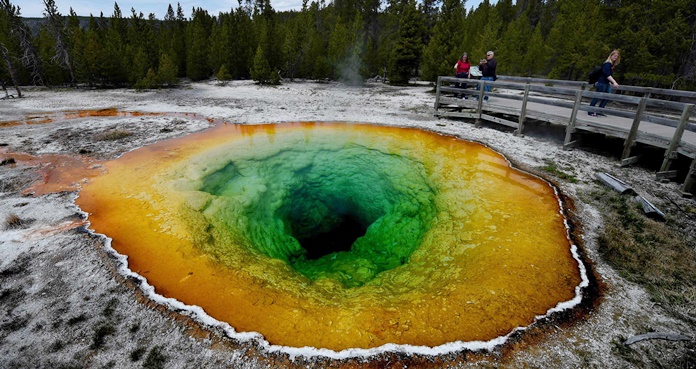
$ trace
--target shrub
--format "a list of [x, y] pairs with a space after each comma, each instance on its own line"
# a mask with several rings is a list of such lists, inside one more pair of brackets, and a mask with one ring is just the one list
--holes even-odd
[[99, 141], [112, 141], [131, 136], [133, 133], [127, 130], [121, 129], [112, 130], [94, 135], [94, 140]]

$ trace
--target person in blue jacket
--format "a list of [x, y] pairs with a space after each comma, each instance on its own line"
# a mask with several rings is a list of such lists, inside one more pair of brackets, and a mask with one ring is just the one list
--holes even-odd
[[[615, 66], [620, 63], [620, 54], [618, 50], [613, 50], [602, 66], [602, 71], [595, 85], [596, 92], [612, 93], [612, 88], [616, 89], [620, 86], [612, 76]], [[603, 99], [593, 98], [590, 105], [594, 107], [599, 101], [599, 107], [604, 108], [609, 100]], [[604, 114], [590, 110], [587, 115], [593, 116], [604, 115]]]

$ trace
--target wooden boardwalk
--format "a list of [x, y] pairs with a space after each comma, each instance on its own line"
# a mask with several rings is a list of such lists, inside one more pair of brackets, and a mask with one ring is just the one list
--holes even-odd
[[[525, 122], [530, 119], [547, 122], [565, 127], [566, 133], [564, 147], [571, 148], [578, 143], [575, 133], [582, 131], [597, 133], [625, 140], [621, 160], [622, 167], [637, 162], [638, 156], [631, 156], [632, 148], [638, 143], [664, 149], [663, 163], [656, 175], [658, 179], [675, 178], [678, 173], [670, 168], [674, 159], [680, 154], [693, 160], [681, 190], [683, 195], [689, 196], [696, 180], [696, 120], [693, 104], [671, 101], [676, 98], [696, 99], [696, 92], [621, 86], [618, 93], [608, 94], [589, 91], [587, 82], [552, 80], [501, 76], [497, 81], [463, 80], [452, 77], [438, 77], [435, 106], [436, 116], [474, 119], [478, 127], [483, 120], [515, 128], [515, 134], [524, 133]], [[603, 109], [589, 105], [591, 99], [596, 97], [610, 100], [608, 106]], [[472, 87], [490, 85], [493, 91], [484, 94], [490, 98], [485, 102], [483, 88], [477, 90]], [[454, 88], [456, 82], [468, 83], [469, 89]], [[589, 110], [604, 114], [596, 117], [588, 115]], [[468, 99], [459, 99], [456, 94], [464, 94]]]

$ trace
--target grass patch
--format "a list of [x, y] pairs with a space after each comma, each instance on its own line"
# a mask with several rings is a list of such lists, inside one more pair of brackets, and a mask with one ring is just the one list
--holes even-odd
[[83, 322], [87, 320], [87, 318], [85, 314], [80, 314], [79, 316], [73, 317], [69, 319], [68, 318], [67, 324], [70, 326]]
[[151, 350], [143, 363], [143, 368], [150, 369], [164, 369], [167, 358], [161, 351], [161, 346], [156, 346]]
[[16, 162], [14, 158], [7, 158], [9, 159], [5, 159], [1, 161], [0, 162], [0, 166], [8, 165], [12, 164], [16, 164]]
[[604, 226], [598, 238], [599, 251], [603, 258], [627, 280], [644, 286], [651, 297], [671, 314], [696, 325], [696, 253], [694, 235], [685, 234], [668, 218], [666, 223], [657, 222], [644, 216], [640, 206], [630, 197], [605, 190], [592, 193], [592, 199], [605, 207], [604, 216]]
[[107, 303], [102, 313], [104, 316], [108, 318], [113, 316], [115, 311], [118, 304], [118, 300], [115, 298], [111, 298]]
[[632, 364], [637, 366], [641, 364], [641, 361], [639, 357], [638, 353], [629, 346], [624, 345], [625, 337], [621, 336], [611, 341], [611, 352], [620, 357], [626, 361]]
[[61, 350], [65, 347], [65, 343], [61, 340], [57, 340], [49, 347], [49, 351], [52, 352], [57, 352]]
[[130, 360], [133, 362], [139, 361], [144, 355], [146, 351], [146, 349], [142, 347], [140, 347], [130, 353]]
[[56, 366], [56, 369], [84, 369], [85, 367], [83, 365], [75, 363], [63, 363]]
[[90, 347], [92, 349], [97, 349], [103, 347], [106, 342], [106, 337], [115, 333], [116, 329], [110, 325], [100, 325], [95, 331], [92, 344]]
[[13, 263], [9, 265], [6, 269], [0, 270], [0, 278], [12, 277], [20, 275], [24, 276], [25, 275], [29, 274], [29, 268], [31, 257], [27, 254], [23, 252]]
[[122, 129], [117, 129], [109, 131], [100, 133], [93, 136], [94, 140], [99, 141], [112, 141], [121, 139], [132, 135], [134, 134], [130, 131]]
[[568, 173], [564, 170], [572, 171], [572, 168], [559, 168], [556, 163], [550, 160], [545, 160], [546, 165], [540, 168], [545, 172], [553, 175], [561, 179], [571, 183], [578, 183], [577, 177], [573, 174]]
[[129, 332], [133, 334], [137, 333], [138, 332], [140, 328], [140, 324], [139, 323], [135, 323], [134, 325], [129, 328]]
[[6, 229], [15, 229], [22, 228], [26, 223], [25, 221], [15, 214], [10, 214], [5, 218]]
[[13, 317], [1, 325], [0, 326], [0, 331], [13, 332], [20, 330], [27, 326], [30, 320], [30, 316], [24, 316], [20, 317]]

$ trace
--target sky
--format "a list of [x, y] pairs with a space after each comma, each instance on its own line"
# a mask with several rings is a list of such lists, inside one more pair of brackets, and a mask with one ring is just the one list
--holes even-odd
[[[146, 18], [151, 12], [159, 19], [163, 19], [170, 3], [176, 12], [176, 4], [180, 3], [186, 17], [190, 17], [193, 7], [201, 7], [212, 15], [216, 15], [220, 12], [228, 12], [237, 7], [238, 0], [209, 0], [205, 1], [169, 0], [128, 1], [112, 0], [54, 0], [59, 12], [63, 15], [68, 15], [71, 7], [79, 16], [87, 16], [91, 14], [97, 17], [103, 12], [107, 17], [113, 14], [114, 3], [118, 3], [124, 17], [130, 17], [132, 7], [139, 13], [143, 13]], [[43, 17], [43, 0], [10, 0], [10, 3], [21, 8], [21, 17]], [[271, 0], [272, 7], [277, 11], [300, 9], [302, 4], [302, 0]], [[476, 8], [483, 0], [466, 0], [466, 9]], [[496, 0], [491, 0], [494, 4]]]

